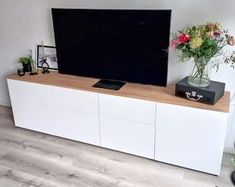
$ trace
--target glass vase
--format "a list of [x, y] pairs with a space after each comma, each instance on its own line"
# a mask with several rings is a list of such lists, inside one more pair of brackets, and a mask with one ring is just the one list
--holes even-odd
[[206, 87], [210, 85], [210, 72], [209, 61], [202, 58], [194, 58], [192, 63], [193, 63], [191, 72], [189, 76], [188, 77], [188, 84], [195, 87]]

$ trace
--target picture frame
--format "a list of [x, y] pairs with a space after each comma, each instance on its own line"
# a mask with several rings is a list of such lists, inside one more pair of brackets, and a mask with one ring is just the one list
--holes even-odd
[[56, 48], [55, 46], [51, 46], [37, 45], [37, 68], [40, 69], [42, 68], [43, 52], [44, 49], [44, 54], [47, 64], [48, 62], [49, 67], [48, 69], [54, 70], [58, 70], [58, 66], [56, 52]]

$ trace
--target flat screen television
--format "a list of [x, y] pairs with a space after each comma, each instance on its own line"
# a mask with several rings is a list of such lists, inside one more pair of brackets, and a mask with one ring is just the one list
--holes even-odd
[[168, 58], [168, 51], [170, 30], [171, 10], [153, 10], [101, 9], [60, 9], [52, 8], [52, 14], [58, 62], [58, 69], [59, 73], [106, 79], [123, 81], [162, 86], [166, 86], [167, 82]]

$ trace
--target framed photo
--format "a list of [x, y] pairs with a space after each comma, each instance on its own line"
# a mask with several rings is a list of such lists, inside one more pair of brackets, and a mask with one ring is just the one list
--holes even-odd
[[[52, 46], [47, 46], [37, 45], [37, 68], [42, 68], [42, 64], [43, 56], [45, 57], [47, 64], [48, 62], [49, 68], [47, 69], [58, 70], [58, 66], [56, 52], [56, 47]], [[43, 51], [44, 49], [44, 53]]]

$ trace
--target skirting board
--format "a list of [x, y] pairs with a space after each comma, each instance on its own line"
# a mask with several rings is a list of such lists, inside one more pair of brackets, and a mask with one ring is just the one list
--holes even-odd
[[224, 152], [227, 153], [235, 154], [235, 148], [228, 147], [224, 147]]
[[10, 101], [2, 100], [0, 98], [0, 105], [4, 106], [11, 107], [11, 105]]

